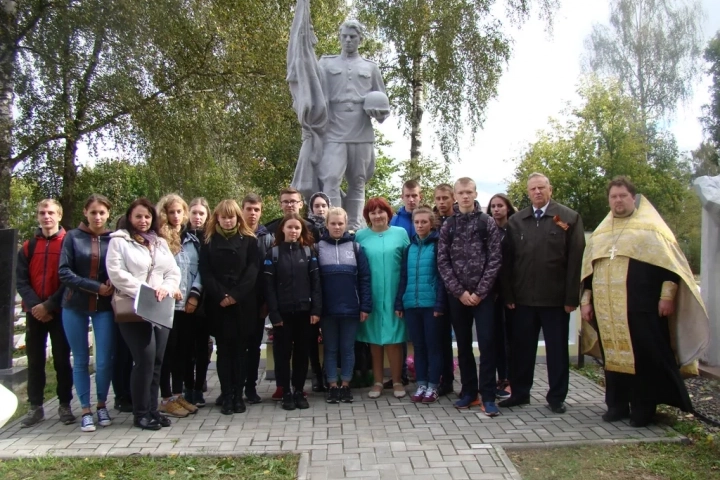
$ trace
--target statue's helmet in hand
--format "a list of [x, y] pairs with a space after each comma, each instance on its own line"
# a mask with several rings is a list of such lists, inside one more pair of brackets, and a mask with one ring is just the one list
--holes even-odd
[[389, 99], [385, 93], [380, 91], [371, 91], [365, 96], [363, 108], [365, 111], [372, 110], [376, 110], [380, 111], [384, 113], [389, 113], [390, 111]]

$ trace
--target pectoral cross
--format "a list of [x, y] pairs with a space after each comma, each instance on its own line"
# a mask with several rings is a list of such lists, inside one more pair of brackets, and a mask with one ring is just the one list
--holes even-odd
[[612, 260], [614, 259], [617, 252], [617, 249], [614, 244], [611, 249], [609, 251], [610, 255], [610, 259]]

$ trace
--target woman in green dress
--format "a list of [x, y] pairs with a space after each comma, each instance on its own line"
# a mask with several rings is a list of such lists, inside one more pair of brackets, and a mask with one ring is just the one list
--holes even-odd
[[366, 204], [363, 211], [364, 218], [370, 227], [357, 232], [356, 240], [364, 249], [370, 265], [373, 302], [372, 311], [367, 320], [361, 324], [357, 336], [357, 341], [370, 343], [375, 383], [368, 395], [371, 398], [378, 398], [382, 392], [384, 354], [387, 352], [393, 384], [394, 396], [402, 399], [406, 394], [401, 378], [403, 360], [402, 353], [402, 345], [406, 340], [406, 327], [404, 321], [395, 315], [394, 302], [399, 284], [403, 252], [410, 242], [407, 233], [403, 228], [390, 226], [389, 222], [394, 213], [385, 198], [372, 198]]

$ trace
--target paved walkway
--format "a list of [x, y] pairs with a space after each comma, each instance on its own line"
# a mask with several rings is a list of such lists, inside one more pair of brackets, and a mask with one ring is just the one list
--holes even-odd
[[[538, 365], [532, 404], [521, 408], [503, 409], [501, 416], [490, 419], [476, 409], [459, 411], [452, 407], [453, 395], [432, 405], [413, 405], [408, 398], [396, 400], [389, 391], [377, 400], [367, 399], [366, 390], [354, 392], [356, 400], [353, 404], [327, 405], [319, 394], [309, 394], [310, 409], [287, 412], [270, 399], [258, 405], [249, 405], [246, 414], [225, 416], [211, 403], [190, 418], [174, 420], [172, 426], [156, 432], [143, 431], [133, 428], [131, 414], [116, 414], [113, 426], [82, 434], [78, 425], [64, 426], [57, 421], [57, 400], [45, 405], [46, 420], [34, 428], [21, 430], [17, 421], [0, 431], [0, 458], [43, 455], [68, 456], [105, 456], [189, 454], [208, 455], [278, 452], [302, 452], [299, 478], [324, 479], [361, 477], [387, 479], [433, 479], [520, 480], [519, 476], [504, 452], [503, 447], [576, 444], [580, 442], [607, 442], [629, 440], [660, 441], [668, 438], [667, 428], [656, 426], [636, 430], [624, 422], [610, 424], [602, 422], [600, 416], [605, 410], [603, 402], [604, 391], [588, 379], [572, 372], [567, 414], [554, 415], [546, 408], [543, 396], [547, 387], [545, 365]], [[212, 370], [206, 399], [211, 402], [219, 391], [217, 377]], [[262, 397], [269, 399], [275, 382], [263, 381], [259, 390]]]

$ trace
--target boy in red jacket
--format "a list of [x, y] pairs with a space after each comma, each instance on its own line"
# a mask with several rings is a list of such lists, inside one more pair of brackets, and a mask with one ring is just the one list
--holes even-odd
[[65, 231], [59, 224], [62, 217], [62, 206], [54, 199], [44, 199], [37, 206], [37, 217], [40, 225], [33, 239], [24, 242], [18, 254], [17, 275], [17, 290], [22, 299], [23, 309], [26, 313], [26, 332], [25, 337], [28, 362], [28, 384], [27, 388], [30, 408], [26, 416], [21, 422], [21, 427], [32, 427], [44, 419], [43, 395], [46, 382], [45, 371], [47, 336], [50, 335], [52, 345], [53, 361], [57, 376], [57, 393], [60, 403], [58, 414], [61, 422], [67, 425], [73, 423], [76, 419], [69, 406], [72, 399], [72, 369], [70, 361], [70, 348], [66, 338], [63, 326], [60, 305], [64, 289], [59, 279], [58, 271], [61, 249]]

